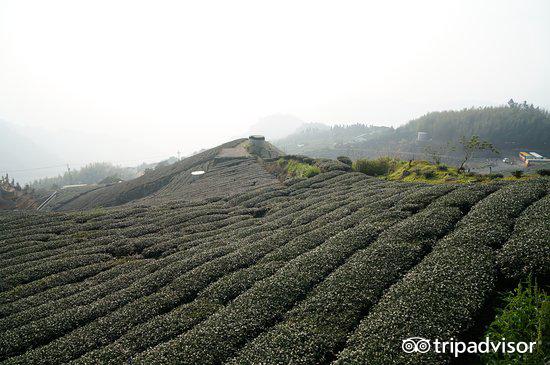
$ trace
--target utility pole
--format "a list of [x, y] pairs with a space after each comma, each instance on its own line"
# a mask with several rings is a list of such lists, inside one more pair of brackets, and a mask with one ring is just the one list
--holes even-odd
[[178, 157], [178, 161], [182, 160], [181, 159], [180, 155], [180, 151], [178, 149], [177, 153]]

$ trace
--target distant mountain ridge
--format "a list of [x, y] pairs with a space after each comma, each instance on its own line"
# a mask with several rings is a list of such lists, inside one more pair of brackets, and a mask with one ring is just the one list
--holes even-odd
[[341, 154], [351, 154], [354, 158], [375, 156], [394, 151], [418, 151], [417, 140], [418, 132], [426, 132], [428, 143], [437, 145], [449, 142], [457, 142], [460, 137], [476, 135], [491, 142], [502, 152], [515, 154], [522, 149], [538, 151], [543, 154], [550, 155], [550, 112], [526, 103], [516, 103], [511, 100], [506, 106], [473, 108], [454, 111], [446, 111], [432, 112], [410, 121], [406, 124], [397, 128], [379, 127], [362, 124], [334, 126], [326, 130], [318, 129], [306, 129], [276, 141], [276, 145], [291, 154], [300, 153], [316, 157], [334, 158]]

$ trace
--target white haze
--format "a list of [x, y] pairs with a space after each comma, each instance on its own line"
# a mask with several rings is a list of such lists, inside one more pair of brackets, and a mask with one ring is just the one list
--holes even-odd
[[183, 155], [248, 134], [251, 126], [269, 115], [289, 115], [304, 122], [351, 123], [360, 122], [383, 125], [398, 125], [429, 111], [506, 103], [507, 99], [525, 100], [546, 108], [550, 107], [550, 1], [297, 1], [148, 1], [0, 0], [0, 118], [20, 126], [30, 137], [43, 143], [45, 139], [61, 160], [74, 163], [98, 160], [131, 161], [175, 155], [179, 149]]

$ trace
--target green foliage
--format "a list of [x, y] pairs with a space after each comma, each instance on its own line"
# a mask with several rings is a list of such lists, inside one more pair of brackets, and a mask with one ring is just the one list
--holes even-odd
[[[518, 219], [514, 227], [514, 233], [510, 239], [502, 248], [498, 253], [497, 258], [502, 274], [508, 279], [517, 280], [529, 273], [539, 278], [550, 277], [550, 246], [548, 240], [550, 233], [550, 195], [547, 195], [529, 206]], [[501, 202], [512, 206], [510, 200]], [[524, 185], [527, 187], [533, 184], [530, 180], [530, 185]]]
[[431, 170], [426, 170], [428, 171], [424, 171], [422, 175], [423, 175], [423, 177], [429, 180], [430, 179], [432, 179], [436, 177], [436, 173], [435, 172]]
[[522, 177], [524, 173], [522, 170], [516, 170], [511, 173], [512, 176], [518, 179]]
[[128, 180], [137, 177], [137, 172], [135, 169], [116, 166], [109, 163], [92, 163], [80, 169], [69, 172], [66, 172], [61, 176], [40, 179], [33, 182], [30, 186], [36, 189], [45, 189], [47, 190], [66, 185], [79, 184], [95, 184], [109, 177], [110, 180], [117, 179]]
[[289, 176], [296, 177], [310, 178], [320, 173], [319, 167], [311, 165], [306, 163], [300, 162], [293, 160], [279, 160], [283, 161], [280, 165], [284, 166], [284, 170]]
[[[400, 348], [402, 338], [414, 335], [435, 338], [459, 337], [473, 325], [500, 272], [507, 275], [507, 266], [520, 273], [547, 267], [548, 208], [547, 179], [479, 184], [427, 184], [387, 181], [357, 173], [334, 170], [288, 185], [265, 186], [216, 201], [164, 201], [160, 204], [135, 204], [73, 212], [15, 212], [0, 214], [0, 359], [5, 364], [69, 363], [75, 364], [174, 363], [203, 364], [221, 363], [246, 364], [328, 363], [339, 357], [344, 363], [417, 364], [445, 364], [447, 359], [405, 357]], [[420, 168], [444, 174], [430, 163], [401, 163], [398, 168]], [[501, 250], [506, 256], [523, 258], [517, 264], [495, 259]], [[514, 250], [499, 249], [503, 242], [514, 245]]]
[[[444, 145], [447, 141], [457, 142], [457, 136], [468, 136], [477, 135], [480, 139], [491, 141], [498, 150], [508, 153], [513, 152], [512, 146], [529, 146], [533, 149], [542, 151], [542, 154], [550, 153], [550, 142], [548, 138], [550, 131], [550, 112], [526, 103], [516, 103], [494, 107], [480, 107], [451, 111], [431, 112], [395, 129], [391, 128], [369, 126], [365, 124], [305, 129], [275, 143], [289, 153], [306, 153], [313, 156], [334, 157], [346, 153], [350, 153], [345, 150], [351, 145], [359, 154], [350, 157], [375, 157], [382, 150], [414, 151], [417, 147], [417, 133], [421, 131], [429, 133], [433, 147], [439, 155], [443, 152], [453, 152]], [[480, 151], [480, 155], [489, 157], [490, 153]]]
[[550, 358], [550, 296], [540, 289], [535, 280], [530, 276], [516, 287], [513, 292], [507, 293], [504, 299], [504, 308], [500, 309], [495, 319], [490, 325], [483, 338], [487, 337], [495, 341], [499, 341], [504, 337], [507, 341], [520, 342], [537, 342], [534, 353], [510, 353], [506, 354], [498, 353], [483, 354], [482, 359], [484, 364], [499, 365], [508, 365], [513, 364], [532, 365], [545, 364]]
[[381, 176], [386, 175], [393, 171], [396, 165], [396, 160], [388, 157], [382, 157], [370, 160], [368, 159], [362, 159], [356, 160], [353, 164], [353, 170], [359, 172], [369, 175], [374, 176]]
[[526, 103], [519, 104], [514, 103], [513, 107], [509, 105], [494, 107], [485, 107], [471, 108], [454, 111], [431, 112], [410, 122], [403, 126], [396, 129], [394, 135], [387, 137], [393, 140], [404, 139], [414, 141], [418, 131], [428, 132], [431, 138], [442, 143], [446, 141], [456, 141], [457, 136], [466, 136], [477, 135], [481, 139], [490, 141], [500, 150], [508, 150], [510, 145], [521, 145], [550, 151], [550, 142], [547, 137], [550, 129], [550, 112]]

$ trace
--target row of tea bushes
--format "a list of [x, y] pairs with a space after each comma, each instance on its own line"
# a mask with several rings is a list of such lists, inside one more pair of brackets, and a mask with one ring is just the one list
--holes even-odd
[[[335, 351], [343, 345], [349, 333], [368, 310], [382, 295], [385, 289], [395, 282], [420, 260], [424, 253], [423, 244], [432, 242], [447, 233], [461, 217], [462, 213], [456, 206], [470, 207], [490, 192], [491, 188], [472, 199], [471, 189], [461, 188], [450, 192], [431, 203], [428, 208], [390, 228], [374, 243], [354, 255], [323, 282], [302, 302], [285, 316], [285, 320], [271, 330], [261, 335], [247, 345], [232, 362], [236, 364], [252, 364], [260, 362], [274, 364], [291, 363], [312, 364], [325, 363]], [[425, 193], [420, 192], [418, 196], [423, 197]], [[419, 244], [415, 245], [415, 239]]]
[[45, 278], [21, 285], [17, 286], [11, 290], [0, 293], [0, 303], [7, 303], [31, 296], [46, 290], [69, 284], [76, 283], [98, 274], [104, 270], [105, 270], [115, 265], [110, 261], [103, 261], [101, 262], [76, 268], [52, 275]]
[[[138, 314], [143, 312], [144, 307], [149, 308], [148, 317], [157, 314], [192, 298], [193, 293], [214, 279], [222, 276], [231, 271], [250, 264], [263, 255], [262, 250], [270, 251], [275, 247], [284, 243], [293, 237], [285, 231], [278, 235], [274, 235], [253, 244], [240, 242], [214, 249], [213, 253], [222, 253], [218, 256], [206, 255], [202, 266], [198, 266], [187, 274], [176, 278], [174, 274], [180, 274], [182, 265], [201, 264], [196, 255], [184, 261], [175, 261], [169, 266], [144, 277], [119, 293], [114, 293], [84, 307], [76, 309], [68, 309], [62, 313], [48, 317], [38, 323], [43, 323], [43, 330], [36, 332], [37, 323], [33, 322], [20, 328], [16, 331], [9, 332], [7, 337], [24, 334], [25, 341], [9, 345], [19, 345], [20, 348], [31, 341], [35, 344], [47, 336], [51, 340], [68, 329], [80, 326], [79, 330], [73, 331], [70, 335], [35, 350], [12, 360], [25, 362], [31, 359], [43, 359], [55, 357], [70, 359], [97, 345], [97, 338], [113, 338], [115, 332], [120, 333], [148, 318]], [[65, 327], [59, 325], [53, 334], [49, 325], [52, 321], [62, 321]], [[77, 347], [71, 347], [71, 351], [64, 350], [67, 343], [79, 342]], [[122, 305], [138, 298], [138, 294], [141, 298], [117, 310]], [[162, 289], [171, 279], [177, 280]]]
[[153, 361], [157, 363], [219, 363], [225, 361], [238, 350], [239, 346], [262, 331], [288, 310], [290, 306], [305, 295], [310, 289], [341, 264], [357, 250], [363, 248], [373, 241], [380, 232], [381, 226], [388, 227], [396, 223], [396, 218], [385, 217], [383, 222], [361, 224], [340, 233], [314, 249], [291, 261], [274, 275], [262, 281], [237, 298], [229, 305], [178, 338], [145, 352], [134, 360], [139, 363], [149, 363]]
[[532, 205], [520, 216], [515, 227], [514, 232], [509, 241], [498, 252], [497, 259], [500, 270], [507, 279], [518, 279], [530, 273], [535, 277], [541, 278], [550, 277], [550, 195], [547, 195]]
[[[144, 264], [141, 260], [122, 260], [116, 261], [103, 262], [99, 264], [94, 264], [87, 267], [96, 269], [87, 277], [82, 278], [82, 280], [72, 283], [57, 286], [20, 298], [12, 292], [8, 292], [4, 293], [6, 299], [0, 307], [0, 319], [4, 317], [65, 298], [77, 293], [96, 286], [104, 282], [114, 279], [120, 275], [139, 268]], [[9, 297], [10, 301], [6, 301]], [[30, 284], [24, 285], [29, 286]]]
[[451, 355], [444, 355], [431, 351], [424, 353], [417, 352], [410, 354], [402, 351], [402, 341], [411, 337], [420, 337], [432, 340], [448, 341], [466, 330], [483, 305], [493, 288], [496, 277], [493, 252], [490, 248], [475, 242], [463, 242], [459, 234], [453, 234], [438, 245], [432, 252], [385, 295], [375, 306], [348, 341], [347, 346], [338, 356], [337, 364], [398, 364], [445, 364]]
[[486, 223], [505, 224], [512, 228], [514, 220], [523, 210], [546, 194], [546, 188], [547, 182], [542, 179], [535, 179], [508, 185], [499, 190], [475, 206], [472, 211], [464, 220], [460, 222], [460, 226], [473, 225], [473, 224]]
[[131, 361], [132, 357], [148, 348], [169, 340], [204, 320], [221, 308], [233, 299], [251, 287], [257, 282], [275, 273], [285, 263], [279, 262], [272, 262], [265, 264], [253, 266], [223, 277], [209, 286], [198, 295], [196, 300], [188, 304], [183, 305], [163, 315], [157, 316], [151, 320], [141, 324], [129, 331], [116, 341], [106, 346], [90, 352], [73, 362], [75, 364], [92, 364], [114, 362], [122, 363]]
[[9, 276], [4, 277], [0, 283], [0, 290], [4, 291], [12, 289], [19, 285], [25, 284], [45, 277], [54, 274], [70, 270], [111, 259], [111, 256], [106, 254], [91, 254], [89, 255], [82, 255], [50, 261], [36, 266], [33, 265]]
[[[24, 309], [18, 305], [21, 303], [16, 302], [11, 305], [1, 308], [5, 311], [10, 309], [18, 311], [7, 317], [0, 319], [0, 326], [5, 330], [19, 327], [36, 320], [53, 315], [62, 311], [89, 304], [104, 297], [127, 287], [128, 283], [137, 280], [161, 267], [158, 263], [140, 262], [142, 263], [138, 266], [131, 262], [130, 265], [121, 265], [111, 270], [117, 275], [104, 275], [105, 281], [99, 283], [91, 281], [87, 281], [73, 286], [63, 291], [64, 296], [55, 300], [47, 300], [51, 297], [48, 292], [40, 293], [31, 297], [33, 303], [41, 303], [43, 304]], [[73, 287], [77, 289], [75, 292]]]
[[[448, 362], [450, 355], [431, 352], [409, 354], [402, 350], [402, 340], [412, 337], [419, 337], [444, 341], [458, 337], [471, 326], [494, 289], [497, 276], [494, 247], [500, 247], [509, 237], [515, 218], [527, 207], [544, 194], [544, 181], [531, 181], [526, 184], [510, 185], [491, 194], [479, 203], [459, 222], [457, 229], [435, 245], [435, 249], [400, 281], [391, 288], [364, 319], [347, 342], [347, 346], [338, 356], [336, 364], [362, 364], [368, 359], [371, 364], [442, 364]], [[513, 199], [509, 199], [510, 193], [519, 193]], [[499, 224], [491, 224], [499, 219], [506, 221]], [[502, 207], [504, 201], [507, 205], [507, 209]]]

